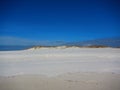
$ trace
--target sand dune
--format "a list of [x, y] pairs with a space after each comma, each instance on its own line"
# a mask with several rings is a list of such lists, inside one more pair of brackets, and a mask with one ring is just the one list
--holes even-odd
[[76, 48], [72, 47], [72, 48], [63, 49], [49, 48], [44, 48], [33, 50], [12, 51], [0, 51], [0, 90], [120, 90], [120, 57], [119, 52], [120, 54], [120, 49], [110, 48]]

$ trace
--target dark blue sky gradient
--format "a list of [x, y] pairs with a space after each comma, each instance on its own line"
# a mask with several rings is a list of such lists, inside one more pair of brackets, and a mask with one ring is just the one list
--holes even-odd
[[120, 1], [118, 0], [2, 0], [4, 1], [0, 1], [0, 36], [8, 36], [15, 37], [24, 38], [32, 40], [49, 40], [54, 41], [58, 40], [67, 41], [85, 40], [92, 39], [109, 37], [113, 37], [120, 36]]

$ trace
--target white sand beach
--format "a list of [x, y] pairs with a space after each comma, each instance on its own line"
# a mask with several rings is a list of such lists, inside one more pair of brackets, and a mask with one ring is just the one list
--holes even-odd
[[25, 50], [17, 51], [0, 51], [0, 90], [120, 90], [120, 49], [116, 48], [77, 48], [74, 47], [70, 48], [43, 48], [34, 50], [34, 49]]

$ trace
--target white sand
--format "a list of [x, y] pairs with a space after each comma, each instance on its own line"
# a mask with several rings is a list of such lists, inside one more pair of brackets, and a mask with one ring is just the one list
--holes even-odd
[[120, 90], [120, 49], [110, 48], [71, 48], [63, 49], [57, 48], [59, 49], [50, 48], [52, 49], [44, 48], [42, 49], [32, 50], [12, 51], [0, 51], [0, 90]]

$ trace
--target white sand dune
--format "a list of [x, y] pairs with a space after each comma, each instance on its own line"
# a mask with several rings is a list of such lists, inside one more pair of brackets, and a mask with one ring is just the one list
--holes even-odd
[[33, 50], [12, 51], [0, 51], [0, 90], [120, 90], [120, 54], [120, 49], [112, 48], [76, 48], [72, 47], [74, 48], [68, 48], [64, 49], [58, 48], [44, 48]]
[[0, 54], [0, 76], [6, 76], [20, 74], [40, 74], [50, 76], [52, 75], [63, 74], [67, 72], [118, 72], [116, 73], [120, 72], [120, 49], [108, 48], [98, 48], [100, 49], [92, 48], [76, 48], [58, 49], [53, 48], [51, 49], [46, 49], [42, 48], [44, 49], [31, 50], [15, 51], [1, 51]]

